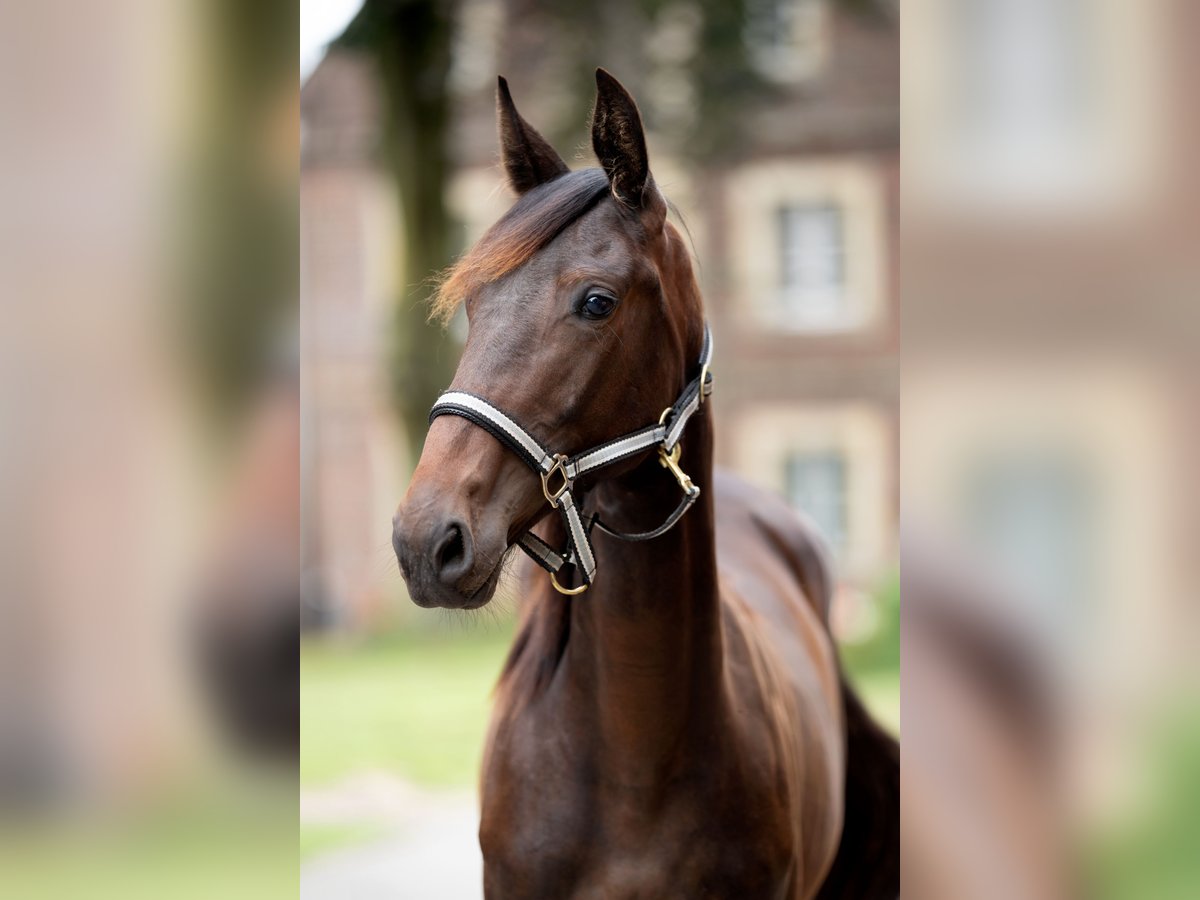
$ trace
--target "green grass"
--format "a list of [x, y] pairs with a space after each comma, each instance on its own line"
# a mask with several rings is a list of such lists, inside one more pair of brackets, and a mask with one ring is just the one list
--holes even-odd
[[[477, 778], [490, 707], [490, 695], [512, 639], [513, 621], [446, 619], [437, 631], [393, 631], [364, 638], [306, 637], [301, 643], [301, 705], [302, 721], [300, 771], [302, 785], [325, 785], [362, 771], [383, 770], [428, 787], [472, 787]], [[881, 589], [883, 620], [878, 634], [868, 643], [843, 648], [843, 657], [852, 680], [863, 699], [881, 723], [898, 733], [900, 700], [898, 661], [899, 605], [898, 579], [892, 578]], [[334, 830], [308, 838], [313, 844], [340, 839]]]
[[391, 633], [359, 640], [306, 638], [301, 643], [301, 735], [300, 776], [302, 785], [329, 784], [356, 772], [381, 769], [428, 786], [471, 786], [477, 775], [493, 688], [512, 637], [511, 623], [483, 623], [445, 628], [438, 633]]
[[157, 900], [167, 897], [185, 900], [208, 900], [215, 897], [295, 898], [298, 891], [295, 836], [295, 798], [293, 785], [271, 784], [265, 790], [257, 775], [196, 773], [197, 784], [169, 788], [150, 803], [69, 820], [50, 816], [0, 821], [0, 897], [19, 898], [79, 897], [100, 900]]

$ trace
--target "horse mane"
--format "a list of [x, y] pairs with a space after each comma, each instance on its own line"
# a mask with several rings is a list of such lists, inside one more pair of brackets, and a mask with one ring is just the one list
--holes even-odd
[[608, 191], [608, 181], [604, 171], [597, 167], [569, 172], [528, 191], [449, 269], [439, 279], [439, 285], [432, 301], [431, 318], [446, 323], [471, 293], [515, 270], [548, 244], [568, 226], [593, 207]]

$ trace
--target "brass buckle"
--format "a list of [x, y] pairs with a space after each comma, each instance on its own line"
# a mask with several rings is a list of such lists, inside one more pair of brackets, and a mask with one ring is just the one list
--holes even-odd
[[705, 399], [705, 392], [704, 394], [705, 385], [709, 372], [709, 364], [705, 363], [702, 367], [699, 383], [698, 406], [703, 406]]
[[681, 443], [677, 443], [669, 455], [661, 445], [658, 449], [660, 465], [669, 470], [676, 479], [685, 493], [691, 494], [696, 489], [691, 479], [680, 467], [678, 463], [682, 447]]
[[561, 594], [569, 596], [579, 595], [586, 591], [589, 585], [585, 583], [576, 588], [565, 588], [559, 584], [556, 578], [555, 573], [551, 572], [550, 577], [551, 582], [554, 589]]
[[[571, 488], [571, 481], [564, 470], [568, 457], [562, 454], [556, 454], [551, 469], [541, 474], [542, 488], [545, 497], [553, 508], [558, 509], [560, 498]], [[562, 484], [555, 489], [551, 491], [549, 481], [556, 471], [562, 478]]]

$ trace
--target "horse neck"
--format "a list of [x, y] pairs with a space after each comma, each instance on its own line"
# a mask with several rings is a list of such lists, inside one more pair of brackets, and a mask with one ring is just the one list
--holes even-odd
[[[688, 739], [710, 728], [715, 704], [720, 702], [721, 658], [712, 495], [712, 434], [709, 408], [705, 406], [687, 427], [680, 464], [702, 490], [699, 500], [670, 532], [649, 542], [624, 542], [599, 533], [595, 543], [599, 569], [593, 588], [571, 602], [570, 635], [564, 660], [571, 703], [594, 710], [595, 747], [603, 747], [607, 758], [599, 762], [613, 766], [627, 782], [646, 783], [661, 779], [697, 741]], [[657, 525], [680, 501], [679, 487], [654, 456], [629, 474], [596, 487], [588, 501], [606, 523], [621, 530], [643, 530]]]

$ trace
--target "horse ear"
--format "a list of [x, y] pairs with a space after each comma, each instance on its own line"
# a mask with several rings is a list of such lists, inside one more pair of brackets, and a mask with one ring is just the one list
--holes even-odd
[[501, 75], [498, 79], [497, 101], [498, 127], [502, 158], [510, 185], [517, 194], [522, 194], [569, 171], [568, 166], [553, 148], [517, 111], [505, 78]]
[[636, 102], [619, 81], [601, 67], [596, 70], [597, 96], [591, 124], [593, 149], [608, 177], [613, 195], [622, 203], [633, 209], [659, 213], [665, 218], [665, 201], [654, 183], [649, 167], [643, 124]]

